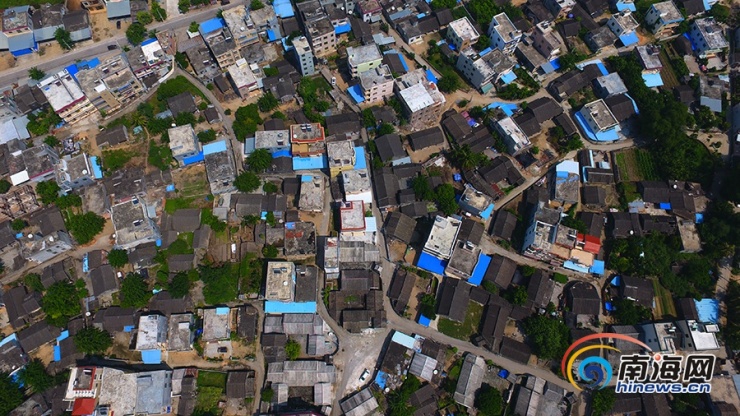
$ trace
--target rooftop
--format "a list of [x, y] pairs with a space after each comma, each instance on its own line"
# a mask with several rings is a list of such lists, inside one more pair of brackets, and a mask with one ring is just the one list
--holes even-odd
[[343, 141], [330, 142], [326, 144], [329, 167], [332, 168], [337, 167], [354, 166], [355, 162], [355, 151], [353, 143], [351, 140], [341, 140]]
[[676, 21], [683, 20], [683, 15], [673, 2], [671, 0], [652, 4], [652, 8], [656, 9], [659, 13], [663, 21], [670, 22]]
[[358, 75], [361, 85], [364, 90], [368, 90], [380, 84], [393, 81], [393, 76], [391, 70], [388, 66], [384, 64], [370, 70], [362, 72]]
[[325, 137], [323, 127], [318, 123], [311, 124], [294, 124], [290, 126], [291, 142], [292, 144], [309, 143], [323, 141]]
[[527, 136], [511, 117], [507, 117], [497, 121], [497, 128], [502, 132], [508, 137], [516, 143], [517, 147], [522, 148], [528, 146], [530, 142]]
[[320, 175], [315, 176], [311, 175], [301, 175], [301, 182], [299, 202], [299, 209], [306, 211], [324, 211], [325, 182], [324, 177]]
[[493, 16], [492, 22], [495, 26], [495, 29], [504, 42], [508, 43], [521, 36], [521, 31], [517, 30], [509, 18], [505, 13], [500, 13], [500, 14]]
[[454, 218], [437, 216], [432, 227], [430, 234], [423, 249], [433, 255], [448, 259], [452, 255], [453, 245], [457, 237], [460, 227], [461, 222]]
[[255, 138], [255, 149], [266, 149], [282, 147], [289, 147], [290, 143], [290, 134], [289, 130], [269, 130], [267, 131], [256, 131], [254, 136]]
[[181, 154], [196, 152], [199, 150], [193, 129], [190, 124], [188, 124], [168, 129], [168, 134], [170, 141], [169, 146], [175, 156]]
[[293, 45], [299, 53], [303, 54], [306, 53], [311, 52], [311, 49], [308, 41], [306, 37], [305, 36], [301, 36], [293, 39]]
[[2, 24], [2, 32], [10, 32], [30, 28], [29, 6], [19, 6], [6, 9], [3, 13]]
[[498, 49], [492, 49], [484, 55], [479, 55], [473, 48], [469, 48], [461, 52], [473, 61], [473, 66], [483, 77], [485, 81], [501, 75], [512, 69], [517, 64], [511, 58], [510, 56]]
[[[660, 50], [658, 46], [651, 44], [646, 45], [640, 45], [635, 48], [637, 54], [645, 70], [658, 70], [662, 68], [662, 64], [660, 60]], [[671, 2], [665, 2], [668, 3], [673, 3]], [[657, 4], [652, 5], [656, 6]]]
[[355, 47], [347, 47], [348, 63], [353, 68], [360, 66], [360, 65], [382, 60], [382, 56], [376, 45], [374, 43]]
[[363, 231], [365, 228], [365, 220], [364, 203], [361, 201], [349, 201], [340, 203], [340, 207], [341, 231]]
[[619, 25], [623, 30], [623, 31], [628, 32], [633, 30], [639, 26], [639, 24], [634, 17], [630, 12], [623, 12], [612, 15], [612, 17]]
[[156, 231], [146, 213], [145, 207], [136, 197], [130, 200], [111, 207], [111, 219], [113, 223], [116, 234], [116, 244], [119, 246], [124, 246], [143, 239], [152, 238], [156, 235]]
[[168, 324], [168, 329], [167, 342], [169, 351], [187, 351], [192, 348], [193, 334], [191, 327], [194, 322], [192, 313], [186, 313], [184, 314], [173, 314], [169, 317]]
[[452, 277], [466, 279], [470, 278], [477, 263], [481, 249], [469, 242], [458, 241], [455, 247], [447, 267], [445, 270], [445, 274]]
[[694, 24], [706, 42], [706, 49], [720, 49], [729, 47], [727, 40], [725, 39], [724, 32], [721, 26], [717, 23], [713, 17], [707, 17], [709, 18], [698, 19], [694, 21]]
[[584, 115], [588, 114], [602, 131], [618, 124], [616, 119], [609, 109], [604, 100], [600, 99], [592, 102], [585, 105], [581, 111]]
[[166, 316], [156, 315], [149, 315], [141, 316], [139, 320], [136, 342], [136, 350], [159, 349], [161, 344], [165, 343], [167, 339], [167, 326], [168, 322]]
[[204, 341], [212, 341], [228, 339], [230, 335], [230, 309], [227, 307], [216, 307], [216, 308], [203, 309], [203, 334], [202, 336]]
[[40, 81], [38, 85], [47, 98], [49, 103], [56, 112], [60, 112], [76, 102], [85, 99], [85, 96], [81, 89], [69, 73], [65, 69], [55, 74], [53, 74]]
[[372, 183], [369, 176], [367, 169], [355, 169], [357, 170], [346, 171], [342, 173], [342, 183], [345, 194], [356, 194], [370, 191], [372, 187]]
[[448, 28], [454, 31], [457, 36], [462, 39], [465, 40], [473, 41], [479, 37], [479, 35], [477, 31], [468, 19], [467, 17], [464, 17], [450, 22]]
[[479, 211], [483, 211], [489, 208], [492, 204], [492, 199], [483, 193], [477, 190], [472, 186], [466, 183], [465, 189], [462, 194], [460, 198], [460, 202], [474, 208]]
[[235, 64], [228, 67], [228, 71], [231, 78], [237, 88], [249, 87], [257, 84], [257, 80], [254, 74], [250, 68], [246, 65], [240, 66]]
[[291, 262], [268, 262], [267, 267], [266, 285], [265, 294], [265, 299], [270, 300], [284, 301], [288, 302], [294, 300], [295, 272], [295, 265]]

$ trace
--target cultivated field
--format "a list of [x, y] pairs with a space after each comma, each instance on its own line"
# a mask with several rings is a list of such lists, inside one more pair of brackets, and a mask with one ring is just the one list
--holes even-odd
[[641, 149], [633, 148], [615, 153], [615, 157], [619, 175], [620, 181], [627, 182], [645, 180], [654, 180], [658, 179], [654, 162], [649, 152]]

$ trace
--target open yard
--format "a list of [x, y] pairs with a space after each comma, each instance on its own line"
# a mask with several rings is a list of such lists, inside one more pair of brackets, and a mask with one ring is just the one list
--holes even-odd
[[616, 160], [620, 181], [627, 181], [654, 180], [658, 179], [652, 155], [646, 150], [636, 148], [632, 148], [616, 153]]
[[198, 414], [218, 414], [218, 405], [224, 392], [226, 381], [226, 373], [221, 372], [205, 371], [200, 370], [198, 373], [197, 382], [198, 390], [196, 402], [196, 409]]
[[438, 330], [443, 333], [449, 336], [466, 341], [469, 341], [473, 335], [477, 334], [484, 308], [485, 307], [475, 302], [470, 302], [467, 309], [465, 321], [461, 323], [456, 322], [446, 318], [440, 318], [438, 324]]
[[177, 193], [177, 198], [168, 198], [165, 204], [165, 209], [169, 214], [179, 209], [188, 208], [202, 208], [211, 206], [213, 202], [209, 199], [210, 193], [210, 189], [206, 174], [204, 164], [198, 164], [173, 172], [173, 179]]
[[655, 295], [655, 300], [656, 306], [654, 310], [654, 315], [656, 319], [661, 319], [667, 317], [676, 317], [677, 315], [674, 302], [670, 291], [663, 287], [657, 279], [653, 279], [653, 284]]

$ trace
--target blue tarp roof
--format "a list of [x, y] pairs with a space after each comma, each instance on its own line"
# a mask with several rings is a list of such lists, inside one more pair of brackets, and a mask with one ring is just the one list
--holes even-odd
[[666, 202], [662, 202], [660, 203], [659, 204], [659, 208], [665, 210], [671, 210], [671, 204]]
[[103, 174], [100, 165], [99, 165], [97, 156], [91, 156], [89, 159], [92, 167], [94, 176], [97, 180], [103, 178]]
[[481, 218], [485, 220], [487, 220], [492, 214], [494, 208], [494, 204], [491, 204], [491, 205], [480, 213]]
[[338, 35], [350, 32], [351, 30], [351, 25], [349, 24], [345, 24], [343, 25], [339, 25], [335, 27], [335, 34]]
[[616, 7], [618, 11], [630, 10], [630, 11], [634, 12], [636, 11], [636, 7], [632, 1], [628, 2], [620, 1], [616, 3]]
[[355, 153], [355, 157], [356, 159], [354, 167], [355, 170], [361, 169], [365, 169], [367, 168], [367, 164], [364, 147], [360, 146], [356, 147], [354, 147]]
[[220, 18], [216, 17], [205, 21], [199, 24], [199, 31], [201, 35], [204, 35], [221, 29], [225, 26], [225, 22]]
[[611, 284], [617, 287], [619, 287], [621, 284], [621, 278], [620, 276], [616, 276], [612, 279]]
[[485, 107], [484, 109], [492, 109], [499, 108], [508, 116], [509, 116], [513, 115], [516, 110], [519, 109], [517, 105], [512, 103], [492, 102], [492, 103]]
[[[635, 101], [629, 94], [625, 93], [624, 95], [632, 101], [633, 107], [635, 111], [635, 113], [639, 115], [640, 112], [638, 107]], [[605, 161], [604, 163], [606, 163]]]
[[267, 29], [266, 32], [268, 39], [271, 42], [276, 41], [278, 38], [272, 29]]
[[198, 154], [187, 158], [184, 158], [183, 161], [184, 165], [188, 165], [198, 163], [203, 161], [204, 160], [204, 156], [203, 152], [199, 152]]
[[619, 38], [623, 45], [625, 46], [629, 46], [635, 44], [639, 42], [639, 39], [635, 31], [631, 31], [631, 32], [624, 34], [622, 34]]
[[576, 112], [574, 115], [577, 122], [586, 135], [590, 140], [602, 142], [606, 142], [615, 141], [619, 139], [618, 134], [618, 126], [604, 132], [594, 133], [588, 124], [585, 120], [580, 112]]
[[273, 158], [284, 157], [291, 157], [291, 153], [290, 150], [282, 150], [274, 152], [273, 151], [272, 156]]
[[593, 60], [580, 63], [576, 65], [581, 70], [586, 66], [592, 64], [596, 64], [599, 69], [603, 76], [604, 75], [608, 75], [609, 73], [602, 61], [599, 59], [595, 59], [597, 60]]
[[67, 330], [63, 330], [57, 338], [57, 342], [60, 342], [69, 337], [69, 331]]
[[604, 261], [600, 260], [594, 260], [594, 261], [590, 269], [590, 273], [599, 275], [603, 275], [605, 271], [605, 265]]
[[53, 361], [57, 362], [61, 361], [61, 347], [58, 345], [57, 345], [53, 347]]
[[325, 154], [317, 157], [293, 157], [292, 161], [294, 170], [313, 170], [328, 169], [328, 160]]
[[387, 376], [385, 372], [379, 370], [378, 373], [375, 378], [375, 382], [381, 389], [385, 389], [386, 385], [386, 378]]
[[696, 224], [700, 224], [704, 222], [704, 220], [703, 213], [696, 213], [695, 216], [695, 222]]
[[490, 256], [480, 253], [478, 259], [477, 263], [470, 278], [468, 279], [468, 283], [476, 286], [480, 285], [492, 259]]
[[506, 378], [507, 378], [509, 374], [510, 374], [508, 370], [504, 369], [502, 369], [498, 372], [498, 376], [505, 379]]
[[611, 302], [605, 302], [605, 309], [610, 312], [615, 310]]
[[426, 72], [426, 76], [429, 81], [435, 84], [439, 83], [438, 82], [438, 80], [431, 70], [427, 69]]
[[431, 322], [430, 318], [427, 317], [423, 315], [420, 315], [418, 319], [418, 323], [423, 326], [428, 328]]
[[203, 146], [203, 154], [206, 155], [227, 151], [227, 144], [225, 140], [221, 140], [216, 142], [210, 143]]
[[134, 330], [135, 326], [133, 325], [129, 326], [125, 326], [124, 328], [124, 332], [132, 332]]
[[403, 66], [405, 71], [409, 72], [409, 68], [407, 64], [403, 55], [396, 50], [392, 49], [387, 51], [383, 52], [384, 56], [386, 54], [396, 54], [401, 62], [402, 66]]
[[715, 299], [711, 298], [705, 298], [700, 300], [694, 300], [696, 306], [698, 317], [700, 322], [704, 322], [717, 323], [719, 315], [719, 301]]
[[564, 262], [563, 267], [563, 268], [576, 271], [583, 273], [588, 273], [590, 269], [582, 265], [575, 263], [569, 260]]
[[560, 67], [560, 62], [559, 57], [549, 61], [549, 63], [555, 70], [559, 70], [561, 66]]
[[317, 307], [316, 302], [299, 302], [301, 303], [293, 302], [265, 301], [265, 312], [272, 314], [295, 313], [316, 313]]
[[147, 350], [141, 350], [142, 361], [146, 364], [159, 364], [162, 362], [161, 357], [161, 351], [158, 349], [151, 349]]
[[301, 175], [301, 182], [312, 182], [313, 180], [313, 176], [311, 175]]
[[141, 42], [141, 46], [144, 46], [155, 42], [158, 40], [155, 38], [149, 38]]
[[509, 84], [518, 78], [514, 72], [515, 71], [509, 71], [500, 77], [504, 84]]
[[492, 49], [490, 46], [479, 53], [479, 56], [482, 57], [486, 55], [492, 51]]
[[294, 16], [294, 10], [291, 4], [290, 0], [275, 0], [273, 3], [273, 7], [276, 15], [281, 18], [285, 19], [286, 18]]
[[216, 310], [216, 315], [227, 315], [229, 312], [229, 308], [227, 307], [217, 307]]
[[347, 91], [348, 93], [357, 104], [361, 103], [365, 101], [363, 92], [361, 86], [358, 84], [353, 86], [349, 87]]
[[447, 264], [447, 262], [443, 260], [437, 258], [427, 253], [422, 252], [419, 258], [417, 263], [417, 267], [418, 267], [436, 274], [443, 275]]
[[647, 87], [651, 87], [650, 88], [662, 86], [664, 85], [664, 83], [660, 74], [661, 73], [651, 73], [647, 74], [643, 73], [642, 77]]
[[76, 75], [79, 71], [79, 69], [77, 65], [75, 64], [71, 64], [65, 68], [70, 75], [76, 79]]

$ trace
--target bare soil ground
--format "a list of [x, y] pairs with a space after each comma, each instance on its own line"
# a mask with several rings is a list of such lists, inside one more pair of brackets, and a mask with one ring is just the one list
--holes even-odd
[[394, 240], [388, 244], [390, 261], [394, 263], [403, 260], [407, 245], [400, 242]]
[[46, 367], [53, 361], [53, 344], [46, 344], [30, 354], [31, 358], [41, 360]]
[[115, 21], [108, 20], [106, 13], [96, 13], [94, 14], [90, 14], [90, 22], [93, 34], [93, 41], [98, 41], [124, 33], [128, 26], [128, 24], [122, 24], [121, 29], [117, 29]]
[[195, 197], [210, 195], [210, 189], [207, 178], [204, 164], [196, 164], [174, 171], [172, 174], [176, 189], [179, 189], [178, 197]]

